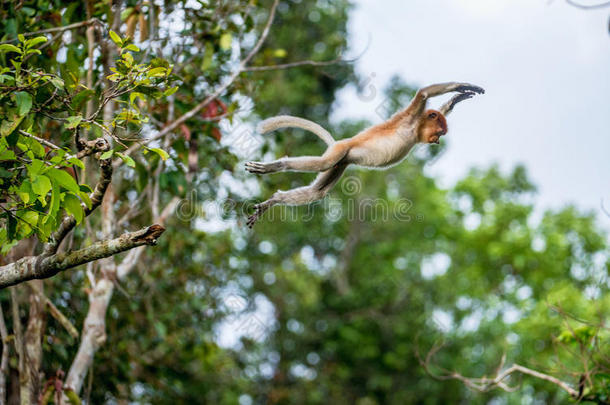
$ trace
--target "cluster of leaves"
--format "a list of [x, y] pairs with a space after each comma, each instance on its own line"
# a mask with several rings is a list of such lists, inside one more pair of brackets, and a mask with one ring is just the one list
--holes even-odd
[[[88, 184], [78, 184], [77, 169], [85, 170], [85, 163], [74, 152], [81, 148], [80, 132], [88, 131], [99, 137], [104, 136], [120, 139], [119, 130], [132, 131], [148, 120], [138, 107], [137, 100], [157, 99], [173, 94], [178, 88], [166, 86], [170, 82], [171, 67], [165, 60], [155, 59], [148, 63], [135, 63], [133, 54], [140, 50], [111, 31], [111, 37], [119, 48], [120, 55], [113, 72], [108, 78], [114, 84], [107, 90], [102, 92], [79, 83], [73, 72], [66, 72], [63, 77], [54, 73], [28, 67], [27, 62], [30, 57], [41, 53], [37, 46], [48, 41], [44, 35], [28, 39], [20, 34], [16, 45], [0, 44], [0, 53], [6, 64], [0, 70], [0, 178], [1, 224], [0, 236], [1, 254], [5, 253], [20, 240], [36, 234], [41, 241], [46, 241], [59, 224], [63, 215], [72, 215], [79, 224], [84, 216], [84, 210], [92, 208], [89, 194], [93, 191]], [[102, 107], [113, 99], [125, 105], [108, 123], [100, 118]], [[135, 166], [133, 158], [119, 151], [110, 150], [101, 154], [100, 159], [109, 159], [115, 154], [130, 166]], [[85, 105], [96, 98], [99, 107], [96, 111], [83, 111]], [[168, 153], [158, 148], [146, 148], [166, 159]]]
[[51, 108], [53, 99], [66, 101], [69, 97], [63, 80], [56, 75], [25, 68], [24, 63], [30, 55], [41, 54], [34, 47], [48, 40], [43, 36], [28, 39], [19, 34], [19, 45], [6, 44], [0, 45], [0, 53], [15, 55], [9, 59], [12, 68], [5, 66], [0, 69], [0, 115], [3, 119], [0, 128], [0, 194], [3, 210], [0, 214], [0, 221], [5, 225], [0, 232], [1, 253], [5, 253], [18, 241], [35, 233], [44, 242], [58, 225], [62, 208], [80, 222], [83, 217], [83, 204], [90, 207], [91, 203], [88, 193], [92, 190], [86, 185], [79, 185], [67, 169], [74, 173], [73, 166], [84, 169], [84, 163], [65, 149], [44, 147], [44, 140], [32, 134], [39, 132], [38, 114], [44, 114]]

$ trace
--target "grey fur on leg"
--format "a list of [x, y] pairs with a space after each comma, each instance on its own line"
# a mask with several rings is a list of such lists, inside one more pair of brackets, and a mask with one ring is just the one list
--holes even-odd
[[256, 222], [268, 209], [277, 204], [286, 205], [301, 205], [313, 202], [324, 198], [339, 180], [347, 166], [346, 164], [339, 164], [332, 168], [319, 174], [315, 180], [310, 185], [286, 191], [278, 191], [269, 199], [261, 203], [254, 206], [255, 212], [247, 219], [247, 227], [252, 228]]

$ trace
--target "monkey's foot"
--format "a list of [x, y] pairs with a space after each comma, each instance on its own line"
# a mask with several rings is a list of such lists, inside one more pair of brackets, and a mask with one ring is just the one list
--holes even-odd
[[265, 163], [259, 162], [246, 162], [245, 168], [248, 172], [258, 174], [262, 174], [276, 172], [281, 170], [281, 164], [278, 162]]
[[477, 94], [471, 91], [465, 91], [467, 92], [460, 93], [454, 96], [450, 101], [451, 105], [450, 106], [450, 110], [458, 103], [465, 100], [469, 99], [475, 96]]
[[264, 203], [256, 204], [254, 207], [254, 213], [248, 217], [247, 224], [248, 228], [252, 228], [258, 219], [261, 218], [264, 213], [269, 209], [269, 205], [265, 201]]
[[464, 83], [457, 87], [456, 90], [458, 92], [463, 93], [472, 92], [470, 93], [484, 94], [485, 90], [481, 87], [474, 85], [466, 83]]

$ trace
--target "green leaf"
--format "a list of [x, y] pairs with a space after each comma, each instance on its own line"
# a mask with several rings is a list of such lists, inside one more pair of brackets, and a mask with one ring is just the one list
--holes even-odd
[[81, 222], [84, 216], [84, 212], [82, 207], [81, 202], [75, 195], [71, 194], [66, 194], [64, 197], [64, 209], [75, 218], [77, 224]]
[[207, 42], [205, 48], [203, 60], [201, 66], [201, 70], [204, 71], [208, 70], [211, 66], [213, 62], [214, 50], [214, 48], [211, 42]]
[[129, 44], [123, 49], [126, 50], [127, 50], [135, 52], [139, 52], [140, 50], [137, 46], [133, 44]]
[[28, 113], [32, 106], [32, 96], [28, 93], [23, 91], [15, 92], [15, 97], [16, 103], [18, 110], [18, 115], [22, 116]]
[[133, 104], [136, 98], [140, 97], [139, 98], [144, 101], [146, 100], [146, 96], [143, 94], [139, 92], [132, 92], [129, 97], [130, 103]]
[[38, 36], [25, 42], [26, 47], [33, 47], [41, 43], [47, 42], [47, 38], [44, 36]]
[[7, 136], [11, 134], [19, 125], [23, 119], [25, 115], [19, 115], [13, 114], [5, 119], [0, 126], [0, 136]]
[[63, 80], [61, 78], [57, 77], [52, 77], [50, 80], [51, 83], [59, 90], [63, 89], [63, 88], [65, 84]]
[[112, 30], [110, 30], [109, 33], [111, 39], [117, 46], [122, 47], [123, 43], [123, 42], [118, 34]]
[[79, 125], [83, 118], [81, 115], [76, 115], [78, 116], [72, 116], [67, 118], [68, 123], [66, 125], [65, 123], [65, 127], [68, 129], [72, 129], [75, 128]]
[[103, 160], [108, 159], [112, 157], [114, 153], [114, 150], [111, 149], [111, 150], [105, 152], [101, 154], [100, 159], [101, 160]]
[[45, 156], [45, 150], [43, 146], [35, 139], [28, 137], [21, 137], [18, 143], [18, 147], [25, 151], [31, 151], [36, 157], [41, 158]]
[[166, 96], [169, 96], [173, 94], [178, 90], [178, 86], [175, 86], [170, 88], [166, 90], [165, 90], [163, 94]]
[[29, 210], [19, 217], [28, 224], [33, 227], [36, 227], [39, 217], [39, 213], [35, 211], [31, 210]]
[[90, 198], [88, 193], [83, 191], [80, 191], [78, 195], [80, 196], [81, 200], [85, 203], [86, 207], [90, 210], [92, 207], [92, 202]]
[[32, 181], [32, 191], [39, 196], [44, 198], [52, 188], [52, 185], [50, 180], [47, 176], [43, 175], [39, 175]]
[[85, 166], [83, 162], [79, 159], [75, 157], [72, 157], [67, 160], [67, 161], [75, 166], [76, 166], [84, 170], [85, 168]]
[[230, 49], [232, 42], [232, 34], [230, 33], [225, 33], [221, 35], [219, 45], [220, 43], [220, 47], [224, 50], [226, 50]]
[[73, 193], [78, 194], [80, 189], [75, 179], [66, 171], [54, 168], [50, 168], [46, 173], [50, 178], [66, 189]]
[[55, 226], [57, 222], [56, 220], [56, 216], [59, 212], [61, 193], [60, 194], [58, 183], [52, 182], [51, 194], [51, 198], [49, 206], [49, 210], [43, 221], [46, 226], [46, 230], [49, 234]]
[[154, 152], [160, 156], [162, 160], [166, 161], [169, 157], [169, 154], [165, 151], [159, 148], [149, 148], [147, 149], [153, 152]]
[[81, 192], [90, 193], [94, 192], [93, 191], [93, 190], [89, 185], [85, 184], [79, 184], [79, 189], [80, 187]]
[[73, 109], [77, 110], [81, 108], [84, 103], [90, 99], [96, 93], [92, 90], [88, 89], [82, 91], [75, 95], [72, 99], [71, 105]]
[[11, 150], [7, 150], [9, 149], [1, 151], [0, 154], [0, 161], [7, 160], [14, 160], [16, 156], [15, 157], [15, 153]]
[[0, 46], [0, 53], [9, 52], [11, 52], [22, 53], [21, 49], [14, 45], [8, 44], [3, 44], [1, 45]]
[[42, 172], [45, 167], [45, 165], [43, 161], [37, 159], [33, 159], [30, 165], [27, 165], [27, 170], [31, 180], [34, 181], [36, 177], [37, 176]]
[[28, 203], [35, 198], [37, 197], [31, 193], [33, 193], [31, 186], [33, 184], [29, 181], [24, 181], [20, 186], [17, 192], [18, 196], [25, 204], [29, 204]]
[[135, 161], [129, 156], [119, 152], [116, 152], [116, 156], [117, 154], [123, 161], [127, 166], [131, 167], [135, 167]]
[[126, 53], [122, 55], [124, 62], [127, 67], [131, 67], [132, 66], [134, 61], [133, 57], [130, 53]]
[[149, 77], [161, 77], [165, 76], [167, 70], [166, 69], [166, 68], [161, 67], [157, 67], [148, 71], [148, 73], [147, 73]]

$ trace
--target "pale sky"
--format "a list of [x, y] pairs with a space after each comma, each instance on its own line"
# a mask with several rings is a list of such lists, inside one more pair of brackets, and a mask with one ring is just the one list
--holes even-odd
[[[458, 105], [449, 119], [448, 150], [429, 170], [440, 179], [443, 186], [449, 186], [474, 166], [486, 166], [497, 161], [503, 170], [508, 170], [518, 163], [525, 163], [531, 179], [539, 186], [538, 204], [540, 208], [559, 207], [572, 202], [582, 208], [595, 210], [605, 227], [610, 229], [610, 220], [599, 210], [602, 198], [609, 212], [610, 208], [610, 39], [608, 32], [609, 9], [585, 11], [568, 6], [560, 0], [384, 0], [359, 0], [350, 20], [350, 43], [353, 54], [368, 48], [355, 67], [363, 78], [372, 77], [372, 85], [381, 90], [393, 74], [397, 74], [411, 84], [420, 85], [449, 81], [467, 81], [484, 87], [487, 93]], [[374, 111], [382, 101], [380, 93], [372, 100], [364, 100], [351, 88], [342, 91], [333, 116], [334, 120], [365, 117], [376, 123], [382, 120]], [[431, 100], [430, 106], [436, 106], [444, 100]]]

